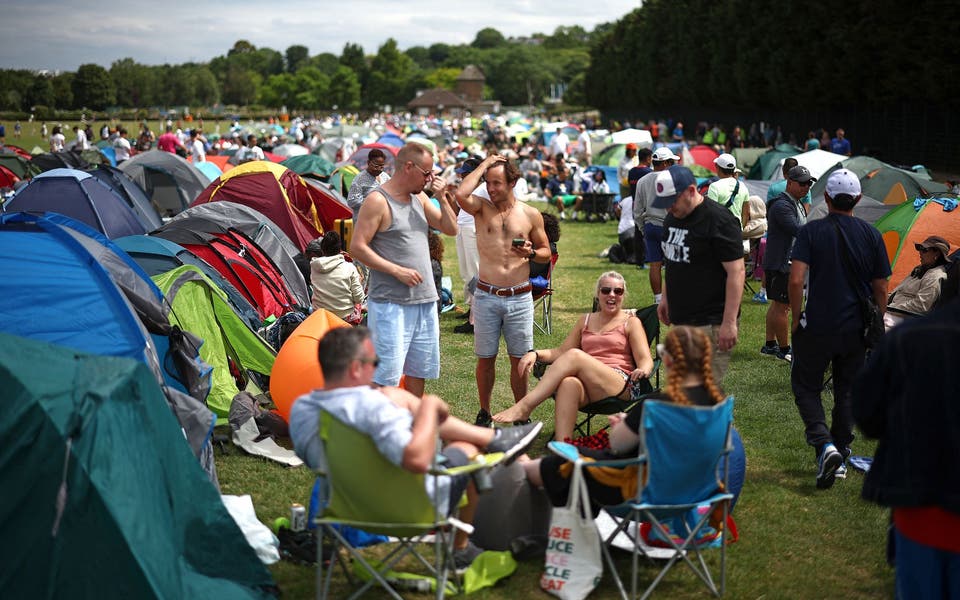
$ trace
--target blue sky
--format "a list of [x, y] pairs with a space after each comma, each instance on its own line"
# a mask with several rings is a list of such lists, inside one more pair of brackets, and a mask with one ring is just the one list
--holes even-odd
[[451, 44], [470, 43], [479, 29], [492, 26], [508, 37], [553, 32], [556, 27], [579, 24], [589, 31], [599, 23], [615, 21], [641, 4], [638, 0], [557, 0], [550, 2], [527, 0], [488, 0], [484, 2], [439, 2], [435, 0], [360, 0], [266, 1], [262, 0], [166, 1], [129, 0], [84, 3], [73, 0], [4, 0], [0, 21], [0, 38], [5, 42], [0, 57], [0, 67], [75, 71], [80, 64], [95, 63], [108, 68], [113, 61], [127, 56], [145, 65], [203, 62], [227, 52], [238, 39], [246, 39], [256, 46], [272, 48], [281, 52], [293, 44], [308, 46], [311, 55], [327, 52], [339, 55], [347, 42], [359, 43], [370, 55], [389, 37], [396, 39], [401, 49], [440, 42]]

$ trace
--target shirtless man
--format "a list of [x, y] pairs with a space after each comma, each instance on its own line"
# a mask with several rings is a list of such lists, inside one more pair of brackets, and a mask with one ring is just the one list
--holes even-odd
[[443, 188], [442, 182], [434, 177], [432, 155], [424, 145], [409, 142], [397, 153], [394, 177], [368, 194], [360, 208], [350, 247], [351, 255], [371, 270], [368, 300], [368, 321], [379, 362], [372, 380], [380, 386], [398, 386], [401, 375], [406, 375], [405, 388], [416, 396], [423, 396], [425, 380], [439, 378], [439, 324], [436, 303], [439, 298], [432, 275], [428, 243], [428, 230], [434, 228], [447, 235], [457, 235], [456, 217], [450, 205], [442, 201], [438, 209], [422, 191], [429, 186], [437, 195]]
[[[455, 195], [461, 208], [474, 216], [479, 254], [479, 280], [472, 310], [475, 324], [475, 352], [478, 358], [476, 371], [480, 408], [475, 422], [479, 425], [491, 425], [490, 407], [500, 335], [504, 335], [511, 364], [510, 375], [511, 388], [516, 402], [527, 392], [527, 375], [518, 370], [520, 358], [533, 347], [533, 304], [529, 279], [529, 260], [547, 264], [551, 256], [541, 214], [534, 208], [515, 199], [513, 188], [520, 175], [519, 170], [502, 156], [491, 155], [463, 179]], [[490, 201], [473, 194], [483, 179]]]

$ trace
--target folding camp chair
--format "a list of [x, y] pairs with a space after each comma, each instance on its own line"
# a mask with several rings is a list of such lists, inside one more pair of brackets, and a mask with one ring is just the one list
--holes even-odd
[[553, 272], [559, 257], [558, 253], [552, 253], [546, 279], [546, 286], [543, 286], [534, 284], [532, 294], [534, 306], [534, 325], [537, 330], [542, 333], [548, 335], [552, 334], [552, 297], [554, 290], [552, 286], [552, 280]]
[[[623, 599], [628, 597], [608, 547], [620, 533], [633, 541], [631, 569], [631, 598], [637, 598], [638, 558], [642, 552], [638, 523], [648, 523], [658, 539], [669, 545], [673, 554], [640, 598], [647, 599], [670, 569], [681, 560], [695, 572], [714, 595], [721, 596], [725, 590], [725, 549], [727, 542], [721, 529], [719, 538], [720, 558], [718, 586], [700, 552], [708, 546], [701, 544], [703, 535], [717, 509], [723, 514], [719, 524], [727, 524], [729, 502], [734, 498], [726, 489], [734, 402], [732, 395], [719, 404], [709, 407], [682, 405], [656, 400], [644, 401], [640, 432], [640, 449], [637, 457], [619, 460], [584, 462], [584, 468], [646, 466], [646, 477], [638, 476], [638, 490], [634, 500], [604, 508], [617, 522], [617, 528], [603, 540], [602, 553]], [[550, 442], [548, 448], [569, 460], [580, 459], [576, 446], [559, 442]]]
[[[436, 598], [443, 598], [450, 585], [459, 589], [458, 581], [450, 581], [453, 568], [453, 528], [472, 533], [472, 526], [446, 515], [445, 507], [434, 507], [426, 491], [424, 478], [465, 473], [497, 464], [502, 457], [502, 453], [485, 456], [471, 465], [445, 470], [435, 467], [426, 475], [414, 474], [388, 461], [377, 449], [370, 437], [339, 421], [322, 410], [320, 416], [320, 435], [326, 466], [321, 474], [326, 480], [326, 498], [321, 498], [322, 513], [316, 521], [318, 528], [318, 546], [317, 591], [319, 598], [327, 598], [335, 562], [341, 566], [348, 580], [356, 584], [354, 576], [340, 558], [340, 547], [370, 575], [370, 579], [349, 597], [355, 599], [376, 583], [382, 586], [393, 599], [402, 599], [385, 576], [403, 557], [412, 556], [436, 579]], [[373, 533], [399, 538], [396, 547], [374, 564], [364, 558], [339, 530], [339, 525], [345, 525]], [[418, 552], [415, 545], [432, 532], [435, 555], [433, 564]], [[323, 557], [323, 540], [325, 533], [333, 536], [333, 547], [329, 555]], [[324, 577], [324, 559], [329, 560], [330, 565]]]
[[[645, 389], [641, 392], [646, 396], [660, 389], [660, 369], [661, 360], [657, 353], [656, 348], [659, 342], [660, 323], [657, 313], [657, 305], [655, 304], [635, 310], [635, 314], [642, 324], [653, 354], [654, 364], [652, 375], [653, 384], [649, 378], [645, 383]], [[591, 420], [596, 415], [608, 415], [626, 411], [635, 401], [630, 399], [623, 400], [615, 396], [596, 401], [580, 408], [579, 411], [585, 415], [583, 419], [576, 424], [575, 431], [581, 435], [591, 435]]]

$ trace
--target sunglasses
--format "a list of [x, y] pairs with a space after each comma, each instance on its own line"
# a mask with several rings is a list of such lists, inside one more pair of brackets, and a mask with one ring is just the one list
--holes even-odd
[[369, 364], [376, 368], [380, 365], [379, 357], [369, 358], [364, 357], [356, 359], [362, 364]]
[[803, 187], [807, 187], [811, 186], [813, 182], [810, 180], [803, 182], [801, 182], [794, 180], [795, 182], [796, 183]]
[[410, 163], [418, 169], [425, 178], [429, 180], [429, 179], [433, 178], [434, 174], [432, 170], [425, 170], [420, 167], [416, 164], [410, 160]]
[[612, 293], [618, 296], [622, 296], [624, 293], [624, 288], [620, 287], [613, 288], [611, 287], [600, 287], [599, 290], [600, 294], [605, 295]]

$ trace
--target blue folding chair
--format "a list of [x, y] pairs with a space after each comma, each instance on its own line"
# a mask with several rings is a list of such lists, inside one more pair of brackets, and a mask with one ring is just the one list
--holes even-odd
[[[640, 432], [640, 451], [636, 457], [614, 460], [599, 460], [583, 464], [585, 468], [606, 467], [626, 468], [635, 466], [647, 472], [638, 478], [638, 489], [635, 498], [618, 505], [603, 507], [618, 523], [617, 527], [604, 541], [602, 548], [604, 558], [623, 599], [628, 597], [609, 550], [609, 545], [621, 532], [633, 541], [631, 572], [631, 598], [637, 598], [638, 558], [642, 552], [638, 523], [648, 522], [656, 537], [668, 544], [674, 553], [640, 598], [648, 598], [670, 569], [681, 560], [691, 568], [715, 596], [722, 596], [725, 589], [725, 539], [720, 535], [719, 586], [714, 580], [701, 552], [702, 535], [716, 509], [722, 512], [721, 524], [727, 524], [728, 506], [734, 495], [726, 492], [734, 402], [732, 395], [719, 404], [709, 407], [683, 405], [657, 400], [646, 400], [643, 405]], [[552, 441], [547, 447], [569, 460], [577, 460], [576, 446]]]

